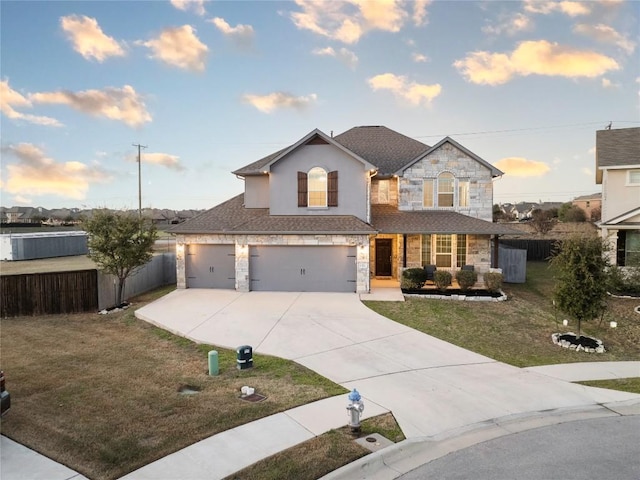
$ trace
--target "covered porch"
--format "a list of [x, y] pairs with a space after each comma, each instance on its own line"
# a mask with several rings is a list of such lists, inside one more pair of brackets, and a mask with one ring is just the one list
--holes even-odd
[[376, 206], [372, 211], [372, 222], [379, 234], [370, 236], [370, 267], [372, 283], [379, 281], [390, 281], [400, 282], [404, 270], [410, 268], [425, 268], [450, 271], [455, 283], [455, 273], [463, 268], [472, 269], [478, 274], [478, 281], [482, 282], [482, 275], [498, 265], [498, 239], [500, 235], [518, 233], [506, 225], [494, 223], [447, 210], [434, 210], [402, 211], [390, 206]]

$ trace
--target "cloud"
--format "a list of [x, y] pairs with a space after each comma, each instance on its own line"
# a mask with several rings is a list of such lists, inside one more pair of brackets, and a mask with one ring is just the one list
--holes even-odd
[[615, 89], [620, 88], [621, 85], [613, 82], [607, 78], [602, 78], [601, 84], [603, 88], [611, 88]]
[[[162, 166], [177, 171], [182, 171], [187, 170], [180, 161], [180, 157], [165, 153], [141, 153], [142, 163]], [[127, 157], [127, 161], [137, 162], [137, 155], [131, 155]]]
[[73, 45], [74, 50], [79, 53], [87, 60], [94, 59], [101, 63], [109, 57], [116, 56], [124, 56], [126, 53], [120, 43], [113, 38], [103, 33], [96, 19], [85, 16], [73, 15], [60, 17], [60, 25]]
[[531, 13], [547, 15], [552, 13], [559, 12], [567, 15], [571, 17], [582, 15], [588, 15], [591, 11], [591, 6], [587, 2], [567, 1], [560, 1], [550, 0], [546, 1], [538, 0], [524, 0], [524, 10]]
[[171, 4], [176, 8], [183, 11], [188, 11], [190, 10], [200, 16], [204, 16], [206, 13], [204, 6], [204, 0], [171, 0]]
[[345, 48], [342, 48], [336, 51], [331, 47], [321, 48], [312, 50], [313, 55], [324, 56], [328, 56], [335, 57], [350, 68], [354, 69], [358, 62], [358, 58], [355, 53]]
[[581, 170], [582, 173], [589, 177], [593, 177], [594, 173], [593, 172], [590, 168], [586, 167], [583, 167]]
[[454, 65], [458, 70], [468, 81], [478, 84], [499, 85], [508, 82], [515, 76], [526, 76], [532, 74], [550, 76], [559, 76], [572, 78], [581, 77], [593, 78], [612, 70], [617, 70], [621, 68], [614, 59], [595, 52], [570, 48], [543, 40], [521, 42], [512, 53], [493, 53], [484, 51], [472, 52], [463, 59], [455, 61]]
[[427, 7], [431, 2], [431, 0], [414, 0], [413, 5], [413, 13], [412, 18], [414, 25], [419, 26], [426, 25], [424, 24], [428, 23], [427, 16]]
[[15, 108], [31, 108], [33, 103], [21, 94], [10, 87], [8, 79], [0, 81], [0, 111], [8, 118], [14, 120], [23, 120], [35, 124], [46, 126], [50, 126], [61, 127], [62, 125], [59, 121], [53, 118], [22, 113], [15, 110]]
[[546, 163], [528, 159], [521, 157], [508, 157], [495, 162], [495, 166], [506, 174], [518, 177], [528, 177], [541, 176], [549, 172], [550, 168]]
[[600, 42], [612, 44], [616, 45], [629, 55], [633, 53], [636, 47], [636, 43], [631, 40], [627, 37], [618, 32], [613, 28], [607, 25], [603, 24], [589, 25], [591, 24], [578, 24], [573, 27], [573, 32], [585, 35], [595, 39]]
[[283, 108], [292, 108], [298, 110], [302, 110], [314, 103], [317, 99], [317, 95], [314, 93], [307, 96], [295, 96], [285, 92], [274, 92], [266, 95], [245, 94], [242, 98], [244, 102], [253, 106], [264, 113], [270, 113], [276, 109]]
[[[380, 30], [390, 32], [399, 32], [409, 14], [402, 7], [402, 2], [395, 0], [374, 1], [366, 0], [348, 0], [341, 2], [319, 2], [315, 0], [295, 0], [297, 5], [302, 11], [291, 12], [290, 17], [297, 28], [303, 30], [308, 30], [319, 35], [348, 44], [357, 43], [363, 34], [372, 30]], [[419, 1], [417, 6], [419, 19], [423, 1]]]
[[66, 162], [57, 162], [53, 159], [46, 156], [41, 149], [31, 143], [21, 143], [17, 145], [11, 145], [2, 149], [3, 153], [9, 154], [18, 159], [18, 164], [6, 164], [6, 169], [8, 176], [7, 181], [3, 185], [3, 190], [13, 195], [28, 196], [54, 195], [77, 200], [85, 199], [90, 183], [102, 183], [111, 180], [111, 175], [98, 166], [88, 166], [83, 163], [74, 161]]
[[152, 120], [151, 116], [147, 111], [142, 97], [130, 85], [126, 85], [121, 88], [108, 87], [102, 90], [89, 90], [74, 92], [64, 90], [36, 93], [29, 95], [29, 100], [35, 103], [66, 105], [83, 113], [98, 117], [103, 117], [113, 120], [117, 120], [134, 127], [139, 126]]
[[519, 12], [509, 16], [500, 16], [497, 25], [487, 25], [482, 27], [482, 31], [487, 34], [494, 35], [506, 34], [512, 36], [521, 32], [533, 30], [533, 23], [528, 16], [520, 12]]
[[412, 56], [412, 60], [417, 63], [423, 63], [429, 61], [429, 59], [426, 55], [418, 53], [413, 53]]
[[208, 47], [200, 41], [195, 34], [195, 30], [189, 25], [184, 25], [180, 27], [167, 28], [161, 32], [159, 36], [146, 42], [136, 42], [139, 44], [146, 46], [152, 51], [151, 58], [158, 59], [169, 65], [188, 70], [197, 71], [204, 71], [206, 56], [208, 51]]
[[405, 76], [399, 76], [392, 73], [384, 73], [370, 78], [367, 80], [370, 86], [374, 91], [381, 90], [389, 90], [396, 96], [408, 101], [410, 103], [417, 106], [421, 104], [425, 105], [429, 105], [432, 100], [440, 94], [442, 89], [440, 84], [426, 85], [428, 84], [419, 84], [415, 82], [409, 82]]
[[239, 24], [232, 28], [223, 18], [217, 17], [207, 21], [216, 26], [216, 28], [237, 45], [244, 48], [250, 47], [252, 45], [254, 37], [254, 28], [250, 25]]

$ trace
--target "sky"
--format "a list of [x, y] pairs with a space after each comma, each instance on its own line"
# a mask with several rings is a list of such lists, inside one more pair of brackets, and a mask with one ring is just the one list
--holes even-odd
[[1, 138], [0, 205], [21, 206], [133, 209], [138, 207], [137, 146], [141, 144], [141, 191], [143, 208], [208, 209], [243, 191], [243, 182], [230, 172], [300, 140], [315, 128], [336, 135], [354, 126], [383, 125], [432, 146], [447, 135], [506, 173], [494, 181], [494, 202], [568, 201], [577, 196], [601, 191], [595, 183], [595, 131], [607, 128], [640, 127], [640, 1], [408, 1], [392, 0], [306, 1], [1, 1], [0, 6], [0, 126]]

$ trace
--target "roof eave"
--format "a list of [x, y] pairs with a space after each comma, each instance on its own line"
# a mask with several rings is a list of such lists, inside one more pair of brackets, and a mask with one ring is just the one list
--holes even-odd
[[312, 138], [317, 135], [327, 142], [327, 143], [336, 147], [342, 151], [363, 164], [367, 170], [376, 170], [377, 167], [364, 159], [339, 143], [329, 136], [320, 130], [316, 128], [301, 139], [279, 154], [264, 166], [264, 172], [270, 172], [271, 166], [301, 146], [305, 144]]
[[396, 175], [403, 175], [405, 170], [409, 168], [422, 159], [439, 148], [446, 143], [451, 143], [453, 146], [462, 151], [470, 157], [480, 163], [491, 171], [492, 178], [500, 177], [505, 174], [503, 172], [488, 162], [466, 148], [448, 136], [447, 136], [404, 166], [400, 169], [393, 173]]

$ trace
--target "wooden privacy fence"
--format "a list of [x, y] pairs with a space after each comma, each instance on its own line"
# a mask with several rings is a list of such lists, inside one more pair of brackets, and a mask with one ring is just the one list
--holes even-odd
[[5, 318], [10, 317], [49, 314], [74, 313], [97, 310], [98, 304], [97, 276], [95, 270], [83, 270], [77, 271], [0, 276], [0, 317]]
[[[0, 276], [0, 318], [97, 311], [116, 305], [114, 276], [104, 274], [95, 269], [87, 270], [11, 275]], [[160, 255], [155, 255], [149, 263], [139, 269], [127, 281], [125, 291], [125, 299], [158, 287], [176, 282], [176, 253], [165, 253]]]
[[529, 239], [500, 239], [500, 244], [503, 245], [518, 249], [522, 249], [527, 251], [527, 261], [548, 261], [551, 257], [557, 246], [560, 242], [557, 240]]

